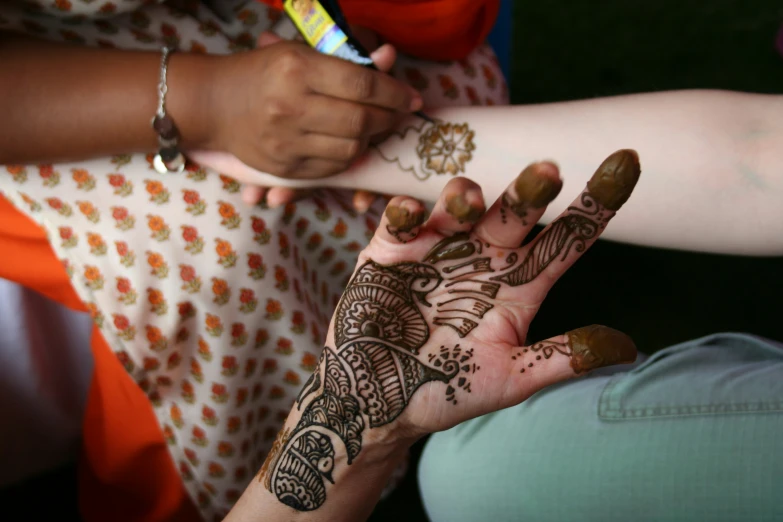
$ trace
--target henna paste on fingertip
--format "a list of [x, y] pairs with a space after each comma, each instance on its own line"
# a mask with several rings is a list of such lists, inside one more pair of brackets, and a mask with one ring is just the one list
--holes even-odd
[[408, 232], [424, 223], [425, 214], [423, 210], [415, 212], [411, 212], [407, 209], [400, 206], [395, 206], [391, 205], [386, 208], [385, 214], [391, 228], [392, 226], [396, 231]]
[[385, 213], [388, 223], [386, 227], [387, 232], [398, 241], [404, 244], [417, 237], [421, 225], [425, 219], [425, 214], [424, 209], [411, 212], [407, 209], [400, 206], [387, 206]]
[[473, 224], [475, 224], [484, 215], [484, 207], [477, 208], [469, 204], [463, 193], [457, 193], [446, 198], [446, 203], [445, 207], [447, 212], [460, 222], [460, 224], [467, 222]]
[[591, 195], [603, 206], [612, 211], [618, 211], [629, 198], [639, 178], [641, 171], [639, 157], [635, 150], [628, 149], [622, 149], [609, 156], [598, 168], [588, 183], [587, 188]]
[[512, 186], [502, 195], [501, 204], [501, 215], [503, 223], [506, 223], [506, 209], [510, 210], [521, 220], [524, 225], [528, 225], [526, 219], [530, 209], [539, 209], [544, 208], [555, 199], [562, 189], [562, 182], [559, 177], [554, 179], [550, 176], [545, 175], [540, 172], [540, 163], [528, 166], [517, 178]]
[[517, 178], [514, 184], [514, 188], [516, 195], [516, 200], [519, 204], [524, 203], [529, 207], [537, 209], [544, 208], [555, 199], [562, 189], [562, 181], [558, 178], [553, 178], [549, 175], [543, 174], [540, 170], [540, 164], [534, 164], [527, 167]]
[[601, 325], [592, 325], [571, 331], [566, 334], [571, 351], [571, 360], [570, 364], [576, 374], [584, 373], [602, 367], [620, 364], [626, 364], [634, 362], [637, 356], [637, 349], [632, 339], [627, 335], [617, 330]]

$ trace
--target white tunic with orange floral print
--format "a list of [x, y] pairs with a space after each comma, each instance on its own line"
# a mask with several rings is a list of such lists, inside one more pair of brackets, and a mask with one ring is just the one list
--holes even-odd
[[[54, 251], [68, 268], [75, 290], [87, 304], [101, 332], [131, 376], [148, 395], [187, 490], [206, 520], [222, 516], [229, 510], [264, 459], [303, 382], [316, 365], [332, 311], [360, 252], [377, 225], [382, 201], [363, 217], [350, 210], [348, 194], [324, 191], [307, 200], [278, 209], [242, 205], [237, 181], [191, 163], [182, 175], [160, 176], [151, 167], [150, 156], [119, 154], [113, 157], [53, 165], [0, 165], [0, 192], [47, 230]], [[49, 39], [93, 46], [159, 50], [164, 44], [192, 52], [225, 53], [251, 48], [258, 35], [281, 17], [258, 2], [235, 2], [235, 19], [226, 23], [199, 3], [182, 1], [183, 9], [146, 1], [57, 0], [0, 4], [0, 27]], [[483, 47], [458, 64], [429, 64], [401, 57], [394, 74], [421, 91], [427, 106], [508, 103], [505, 85], [492, 51]]]

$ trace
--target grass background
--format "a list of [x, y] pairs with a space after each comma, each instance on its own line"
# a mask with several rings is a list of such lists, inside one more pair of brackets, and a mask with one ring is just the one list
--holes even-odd
[[[514, 2], [511, 89], [513, 103], [538, 103], [630, 93], [689, 88], [716, 88], [768, 93], [783, 93], [783, 59], [774, 50], [774, 37], [783, 19], [783, 8], [777, 0], [712, 0], [708, 1], [660, 0], [649, 2], [562, 0], [555, 2]], [[782, 340], [783, 259], [741, 258], [667, 251], [600, 242], [561, 280], [549, 296], [530, 332], [533, 339], [545, 338], [579, 326], [595, 323], [609, 324], [632, 335], [641, 350], [651, 353], [671, 344], [718, 331], [744, 331]], [[69, 467], [0, 492], [0, 503], [9, 520], [51, 515], [57, 520], [76, 520], [75, 469]], [[416, 484], [415, 467], [423, 442], [414, 447], [413, 468], [395, 494], [378, 505], [371, 522], [426, 521]], [[614, 282], [614, 290], [607, 290], [608, 282]]]

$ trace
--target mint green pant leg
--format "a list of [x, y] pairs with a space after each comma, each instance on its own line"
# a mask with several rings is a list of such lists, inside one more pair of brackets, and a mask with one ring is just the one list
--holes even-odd
[[591, 375], [546, 389], [521, 405], [462, 424], [446, 432], [435, 434], [428, 443], [419, 466], [419, 481], [426, 510], [433, 522], [487, 521], [776, 521], [783, 520], [783, 346], [755, 337], [737, 334], [720, 334], [664, 349], [630, 371]]

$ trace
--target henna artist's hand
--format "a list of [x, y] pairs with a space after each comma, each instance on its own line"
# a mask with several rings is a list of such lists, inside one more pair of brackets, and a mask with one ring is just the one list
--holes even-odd
[[[274, 125], [269, 128], [265, 140], [280, 142], [278, 155], [265, 150], [266, 143], [257, 143], [255, 152], [242, 154], [227, 147], [222, 148], [231, 151], [219, 155], [223, 173], [243, 182], [242, 200], [252, 206], [265, 199], [269, 206], [276, 207], [308, 196], [312, 191], [285, 187], [268, 187], [255, 185], [246, 176], [245, 162], [257, 169], [282, 177], [302, 179], [327, 176], [344, 170], [361, 155], [374, 136], [386, 133], [404, 116], [412, 101], [420, 97], [414, 90], [388, 77], [387, 85], [377, 85], [375, 90], [386, 91], [386, 99], [378, 93], [375, 99], [352, 99], [350, 91], [352, 80], [347, 70], [358, 69], [355, 80], [362, 74], [378, 74], [351, 64], [337, 62], [340, 68], [348, 68], [340, 73], [336, 65], [333, 74], [337, 79], [330, 79], [328, 74], [319, 81], [324, 90], [334, 90], [325, 96], [315, 87], [305, 85], [307, 78], [288, 78], [289, 85], [279, 82], [288, 93], [261, 99], [262, 104], [284, 107], [290, 114], [279, 115]], [[373, 50], [371, 56], [380, 72], [389, 72], [396, 59], [396, 50], [390, 45], [378, 46], [378, 38], [372, 31], [354, 27], [366, 47]], [[259, 36], [257, 49], [268, 48], [275, 44], [291, 47], [288, 51], [301, 48], [307, 57], [314, 51], [298, 44], [286, 42], [269, 31]], [[365, 212], [375, 199], [366, 192], [357, 191], [355, 207], [358, 212]], [[310, 91], [309, 98], [313, 107], [308, 108], [304, 97], [298, 105], [291, 100], [302, 87]], [[362, 122], [358, 130], [340, 129], [342, 120], [359, 118]], [[339, 74], [343, 75], [342, 86], [328, 86], [339, 79]], [[339, 157], [334, 156], [342, 149], [352, 151]], [[212, 167], [208, 158], [216, 156], [207, 154], [204, 164]], [[401, 105], [392, 107], [396, 95]], [[238, 168], [225, 168], [226, 164], [236, 164]], [[321, 100], [331, 100], [330, 105], [318, 106], [325, 104]], [[332, 114], [318, 115], [319, 109]], [[318, 59], [331, 60], [335, 58], [322, 56]], [[304, 112], [296, 120], [296, 111]], [[328, 66], [321, 63], [322, 70]], [[338, 92], [341, 87], [345, 92]]]
[[340, 480], [360, 484], [353, 469], [379, 467], [378, 447], [405, 447], [424, 434], [449, 428], [465, 420], [520, 403], [544, 387], [604, 366], [635, 361], [637, 351], [629, 336], [605, 326], [586, 326], [541, 342], [527, 343], [528, 328], [551, 287], [597, 238], [634, 189], [641, 170], [636, 152], [622, 149], [604, 161], [579, 197], [551, 224], [526, 246], [519, 246], [562, 187], [556, 165], [545, 162], [528, 166], [486, 213], [480, 186], [462, 177], [449, 181], [428, 220], [422, 203], [406, 196], [392, 198], [374, 238], [365, 250], [334, 314], [319, 366], [300, 393], [290, 416], [260, 474], [265, 487], [280, 501], [300, 511], [314, 510], [329, 502], [330, 488], [344, 502], [348, 495]]

